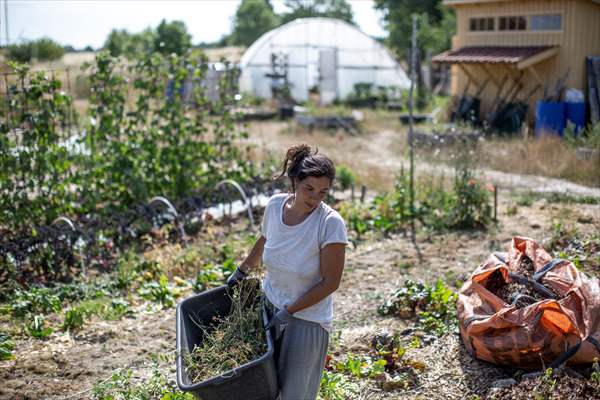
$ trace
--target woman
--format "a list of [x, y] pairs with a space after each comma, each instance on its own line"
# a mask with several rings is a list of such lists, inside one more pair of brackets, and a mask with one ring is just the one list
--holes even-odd
[[250, 270], [260, 263], [261, 256], [266, 269], [266, 275], [263, 287], [268, 306], [273, 312], [273, 316], [267, 328], [275, 327], [277, 368], [281, 391], [281, 400], [316, 399], [327, 350], [333, 315], [332, 293], [338, 288], [343, 272], [347, 234], [344, 222], [339, 214], [323, 202], [333, 183], [335, 176], [335, 168], [333, 162], [323, 154], [312, 152], [310, 146], [302, 144], [289, 148], [283, 163], [283, 171], [277, 179], [287, 174], [293, 193], [273, 195], [266, 207], [261, 228], [261, 235], [246, 258], [227, 281], [230, 286], [245, 278]]

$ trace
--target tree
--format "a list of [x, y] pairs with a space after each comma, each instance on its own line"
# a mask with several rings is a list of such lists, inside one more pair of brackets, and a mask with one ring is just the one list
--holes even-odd
[[418, 14], [418, 44], [421, 55], [424, 55], [424, 50], [428, 49], [434, 52], [439, 52], [450, 48], [452, 37], [455, 31], [455, 13], [443, 5], [441, 0], [375, 0], [375, 8], [382, 12], [384, 25], [389, 34], [387, 44], [401, 57], [407, 57], [407, 50], [411, 47], [412, 24], [411, 14]]
[[123, 29], [121, 30], [113, 29], [110, 33], [103, 47], [108, 50], [112, 57], [117, 57], [123, 54], [126, 46], [129, 40], [130, 35], [127, 31]]
[[382, 11], [385, 27], [389, 34], [386, 43], [400, 57], [406, 58], [410, 66], [409, 51], [411, 46], [412, 28], [412, 15], [417, 14], [417, 50], [418, 54], [416, 71], [417, 79], [417, 108], [421, 109], [426, 105], [428, 94], [424, 88], [420, 65], [428, 52], [437, 53], [451, 48], [451, 39], [454, 34], [456, 25], [454, 12], [442, 4], [442, 0], [375, 0], [375, 8]]
[[155, 48], [155, 42], [157, 37], [157, 33], [151, 28], [147, 28], [143, 31], [138, 33], [131, 34], [125, 46], [124, 51], [125, 56], [129, 58], [139, 57], [139, 56], [153, 52]]
[[272, 5], [266, 0], [243, 0], [236, 12], [233, 23], [233, 30], [228, 40], [231, 44], [236, 45], [249, 46], [264, 33], [278, 26], [279, 19], [274, 12]]
[[340, 19], [350, 23], [354, 24], [352, 9], [349, 3], [345, 0], [316, 0], [312, 1], [298, 0], [285, 0], [284, 4], [290, 11], [282, 15], [282, 24], [286, 23], [298, 18], [323, 17]]
[[33, 42], [34, 50], [34, 57], [41, 61], [49, 60], [48, 61], [59, 59], [64, 55], [65, 49], [60, 45], [51, 39], [46, 37], [45, 37]]
[[184, 54], [191, 46], [191, 36], [188, 32], [184, 22], [180, 21], [173, 21], [168, 23], [163, 19], [156, 30], [156, 35], [154, 39], [154, 50], [166, 54], [174, 53], [180, 55]]
[[18, 44], [13, 44], [7, 47], [6, 55], [8, 59], [24, 63], [30, 62], [34, 59], [41, 61], [50, 61], [59, 59], [64, 55], [65, 51], [63, 47], [51, 39], [45, 37], [34, 41], [28, 41]]

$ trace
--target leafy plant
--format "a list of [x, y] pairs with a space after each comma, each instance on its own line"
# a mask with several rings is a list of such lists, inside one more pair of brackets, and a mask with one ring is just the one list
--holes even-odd
[[221, 283], [223, 279], [223, 274], [213, 263], [209, 263], [204, 265], [197, 275], [193, 283], [193, 288], [195, 292], [201, 292], [206, 290], [211, 287], [215, 286]]
[[320, 386], [318, 395], [318, 399], [325, 400], [345, 400], [353, 397], [357, 394], [359, 389], [357, 385], [349, 380], [346, 376], [341, 373], [327, 371], [323, 371], [323, 374], [321, 378]]
[[591, 380], [600, 385], [600, 366], [598, 360], [598, 358], [594, 358], [592, 368], [592, 372], [590, 378]]
[[356, 181], [356, 176], [352, 170], [348, 167], [343, 165], [339, 165], [341, 166], [336, 167], [336, 180], [338, 183], [341, 190], [344, 191], [350, 189], [352, 185], [354, 185]]
[[148, 282], [142, 285], [138, 292], [143, 298], [156, 302], [167, 308], [174, 306], [176, 293], [173, 287], [169, 284], [168, 279], [165, 275], [161, 275], [158, 281], [154, 281]]
[[85, 314], [84, 310], [80, 307], [71, 307], [65, 311], [63, 326], [64, 331], [75, 331], [83, 327]]
[[24, 317], [30, 314], [46, 314], [54, 312], [58, 312], [61, 308], [61, 299], [49, 288], [41, 288], [33, 287], [29, 290], [17, 289], [14, 294], [14, 298], [11, 304], [12, 312], [15, 317]]
[[33, 319], [27, 326], [27, 330], [30, 336], [40, 339], [46, 338], [53, 333], [53, 329], [45, 326], [45, 321], [43, 315], [37, 315], [33, 317]]
[[11, 339], [9, 335], [4, 333], [0, 333], [0, 360], [10, 360], [15, 358], [12, 352], [15, 348], [14, 342]]
[[158, 365], [154, 365], [151, 373], [149, 377], [143, 380], [135, 379], [133, 375], [133, 370], [129, 369], [124, 369], [117, 372], [113, 373], [109, 380], [95, 385], [92, 389], [92, 399], [97, 400], [148, 400], [152, 399], [169, 400], [194, 400], [194, 396], [189, 393], [185, 393], [178, 390], [173, 383], [169, 382], [167, 376], [159, 369]]
[[541, 377], [538, 386], [534, 390], [534, 399], [539, 400], [546, 399], [550, 397], [554, 391], [557, 381], [554, 377], [554, 372], [552, 368], [547, 368], [544, 373]]
[[406, 280], [403, 287], [398, 289], [382, 304], [378, 308], [378, 312], [382, 315], [395, 315], [406, 319], [416, 317], [419, 325], [428, 332], [433, 333], [439, 336], [445, 333], [454, 331], [457, 326], [456, 310], [455, 307], [457, 296], [451, 289], [447, 287], [441, 279], [438, 279], [433, 287], [422, 282], [415, 282], [410, 280]]
[[349, 228], [356, 233], [356, 239], [360, 241], [362, 237], [369, 229], [371, 217], [371, 212], [367, 206], [361, 203], [353, 202], [344, 202], [341, 206], [339, 212], [346, 222]]

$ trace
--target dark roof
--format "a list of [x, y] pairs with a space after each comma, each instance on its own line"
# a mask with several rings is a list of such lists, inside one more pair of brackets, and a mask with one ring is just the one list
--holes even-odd
[[508, 64], [516, 64], [526, 59], [553, 48], [557, 46], [529, 46], [525, 47], [513, 46], [475, 46], [473, 47], [464, 47], [457, 49], [447, 51], [437, 55], [432, 58], [432, 62], [445, 63], [485, 63]]

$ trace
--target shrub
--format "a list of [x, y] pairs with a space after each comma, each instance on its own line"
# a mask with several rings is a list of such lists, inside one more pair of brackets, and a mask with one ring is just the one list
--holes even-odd
[[406, 319], [416, 317], [418, 324], [426, 331], [435, 334], [439, 336], [445, 333], [450, 332], [455, 330], [457, 326], [456, 309], [455, 308], [457, 296], [451, 289], [447, 287], [441, 279], [438, 279], [433, 287], [422, 282], [415, 282], [410, 280], [406, 280], [403, 287], [398, 289], [382, 304], [377, 308], [380, 315], [395, 315]]
[[341, 165], [336, 168], [336, 179], [338, 183], [341, 190], [344, 191], [350, 189], [352, 185], [354, 185], [356, 181], [356, 177], [353, 171], [348, 167]]
[[27, 63], [35, 59], [42, 61], [50, 61], [59, 59], [64, 55], [65, 51], [63, 47], [49, 38], [42, 38], [35, 41], [27, 41], [20, 44], [12, 44], [7, 47], [7, 55], [8, 59], [19, 62]]
[[14, 343], [11, 339], [9, 335], [4, 333], [0, 332], [0, 361], [14, 359], [14, 355], [12, 353], [15, 347]]
[[352, 398], [357, 394], [359, 389], [357, 385], [349, 380], [344, 374], [327, 371], [323, 371], [318, 395], [318, 399], [323, 400], [343, 400]]
[[45, 326], [45, 318], [41, 315], [37, 315], [33, 317], [33, 318], [27, 326], [27, 330], [30, 336], [41, 339], [48, 337], [53, 331], [53, 329]]
[[137, 291], [144, 299], [151, 300], [162, 305], [163, 306], [168, 308], [174, 306], [175, 302], [175, 292], [173, 288], [169, 285], [167, 277], [163, 275], [161, 275], [158, 282], [154, 281], [146, 283]]
[[74, 331], [80, 329], [84, 324], [84, 319], [85, 315], [84, 310], [80, 307], [72, 307], [67, 309], [65, 313], [63, 325], [63, 329], [67, 331]]

